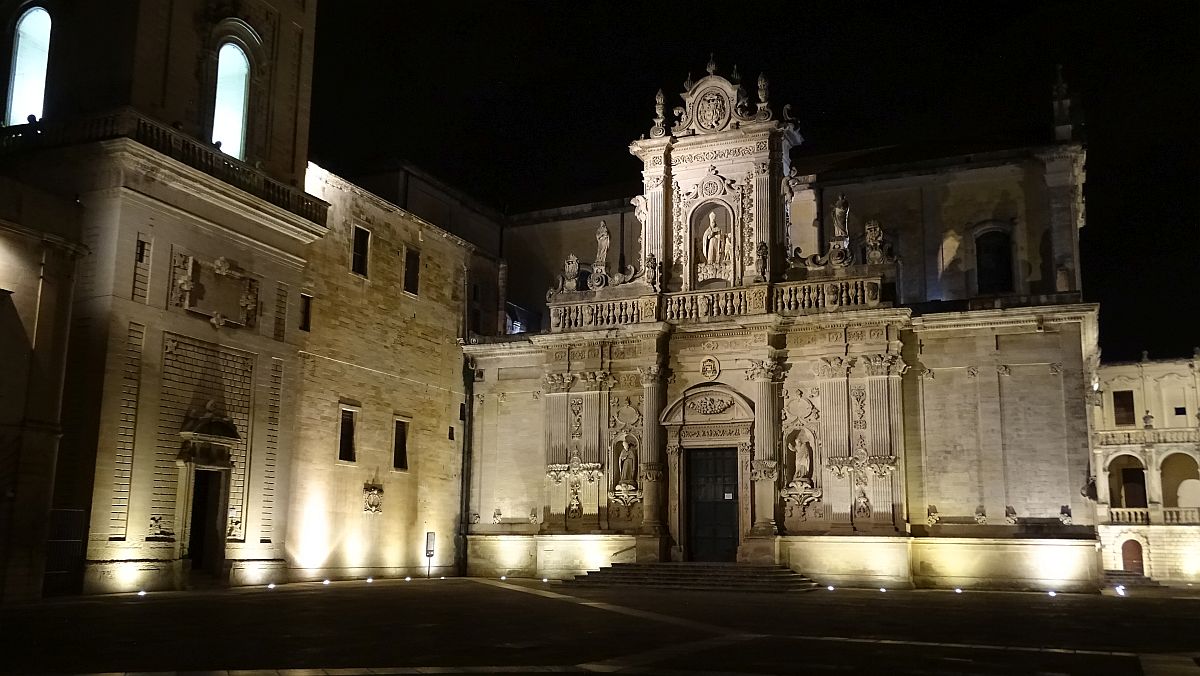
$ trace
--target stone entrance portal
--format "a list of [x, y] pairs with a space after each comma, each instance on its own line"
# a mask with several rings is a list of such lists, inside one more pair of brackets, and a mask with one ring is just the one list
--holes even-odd
[[690, 544], [689, 559], [693, 561], [714, 562], [736, 562], [739, 541], [738, 520], [739, 493], [736, 448], [691, 449], [687, 454], [687, 526]]

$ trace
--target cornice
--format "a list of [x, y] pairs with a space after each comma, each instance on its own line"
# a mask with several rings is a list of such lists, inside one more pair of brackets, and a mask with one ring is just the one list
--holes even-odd
[[1064, 305], [980, 310], [920, 315], [912, 319], [912, 329], [917, 332], [1011, 327], [1034, 328], [1054, 324], [1088, 323], [1098, 321], [1099, 304], [1091, 303]]

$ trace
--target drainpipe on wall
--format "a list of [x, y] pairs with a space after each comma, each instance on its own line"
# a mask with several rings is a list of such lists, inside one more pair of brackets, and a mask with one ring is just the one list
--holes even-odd
[[467, 575], [467, 536], [470, 526], [470, 504], [471, 466], [473, 435], [473, 401], [474, 365], [471, 359], [464, 355], [462, 370], [464, 389], [464, 413], [462, 441], [463, 446], [460, 476], [460, 522], [456, 545], [456, 565], [459, 576]]

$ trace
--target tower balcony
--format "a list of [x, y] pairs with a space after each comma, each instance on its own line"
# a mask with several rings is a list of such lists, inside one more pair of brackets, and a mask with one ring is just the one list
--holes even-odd
[[34, 123], [0, 128], [0, 156], [9, 156], [42, 150], [123, 138], [130, 139], [185, 165], [323, 227], [327, 221], [328, 204], [296, 187], [285, 184], [268, 176], [262, 170], [222, 152], [213, 145], [204, 143], [181, 131], [156, 121], [131, 108], [123, 108], [110, 113], [89, 118], [54, 121], [43, 120]]

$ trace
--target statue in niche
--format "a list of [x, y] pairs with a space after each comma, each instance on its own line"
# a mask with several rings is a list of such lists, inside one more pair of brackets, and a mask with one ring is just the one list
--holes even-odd
[[756, 274], [755, 282], [766, 282], [767, 266], [769, 255], [769, 246], [764, 242], [760, 242], [756, 249], [756, 258], [755, 262]]
[[833, 207], [832, 218], [833, 237], [845, 239], [848, 235], [848, 217], [850, 208], [849, 203], [844, 193], [840, 194]]
[[716, 265], [721, 262], [724, 252], [724, 236], [720, 228], [716, 222], [716, 211], [708, 213], [709, 224], [704, 233], [702, 243], [705, 256], [705, 262], [711, 265]]
[[637, 466], [637, 457], [636, 448], [630, 444], [628, 438], [620, 440], [621, 450], [618, 455], [618, 459], [619, 477], [617, 483], [617, 487], [628, 488], [636, 488]]
[[601, 220], [596, 232], [597, 247], [597, 251], [594, 265], [598, 268], [607, 267], [607, 259], [611, 236], [605, 220]]
[[812, 445], [807, 441], [800, 441], [798, 444], [795, 438], [789, 445], [789, 451], [793, 454], [795, 466], [795, 468], [791, 483], [797, 486], [804, 486], [811, 487], [812, 457]]

